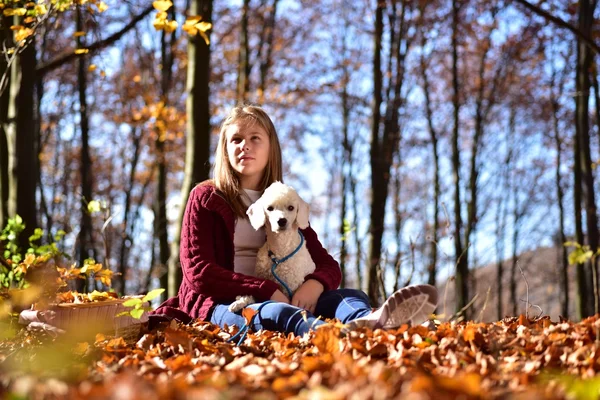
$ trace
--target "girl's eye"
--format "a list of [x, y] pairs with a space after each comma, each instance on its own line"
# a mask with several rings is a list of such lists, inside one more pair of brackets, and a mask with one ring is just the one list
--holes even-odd
[[273, 209], [273, 206], [270, 206], [268, 207], [267, 208], [268, 211], [273, 211], [274, 207]]
[[252, 140], [258, 140], [261, 138], [257, 136], [254, 136], [253, 135]]
[[234, 138], [230, 141], [232, 141], [232, 143], [239, 143], [240, 141], [240, 139], [238, 138]]
[[290, 206], [292, 205], [288, 206], [288, 210], [291, 211], [295, 210], [294, 209], [294, 206]]

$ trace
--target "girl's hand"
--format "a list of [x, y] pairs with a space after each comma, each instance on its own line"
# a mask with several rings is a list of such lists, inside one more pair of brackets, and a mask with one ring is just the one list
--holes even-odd
[[312, 279], [309, 279], [300, 286], [296, 291], [292, 299], [291, 304], [297, 307], [302, 308], [314, 314], [318, 299], [323, 292], [324, 288], [322, 284], [316, 280]]
[[283, 303], [290, 304], [290, 301], [287, 296], [284, 295], [280, 290], [276, 290], [271, 297], [270, 300]]

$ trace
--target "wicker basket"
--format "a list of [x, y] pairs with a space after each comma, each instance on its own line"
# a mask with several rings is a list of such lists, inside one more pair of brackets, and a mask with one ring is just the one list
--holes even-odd
[[51, 324], [66, 331], [77, 331], [88, 330], [95, 333], [101, 333], [110, 335], [121, 336], [127, 340], [132, 340], [136, 339], [140, 331], [142, 324], [148, 320], [147, 314], [145, 312], [139, 320], [134, 318], [129, 315], [117, 316], [119, 313], [131, 311], [131, 307], [124, 307], [122, 303], [129, 299], [116, 299], [99, 302], [89, 303], [63, 303], [55, 305], [50, 308], [55, 314]]

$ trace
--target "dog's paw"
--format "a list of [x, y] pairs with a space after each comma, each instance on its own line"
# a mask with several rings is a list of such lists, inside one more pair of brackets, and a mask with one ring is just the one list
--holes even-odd
[[244, 308], [250, 304], [254, 303], [254, 298], [251, 296], [237, 296], [235, 301], [229, 305], [228, 309], [231, 313], [232, 312], [236, 313]]

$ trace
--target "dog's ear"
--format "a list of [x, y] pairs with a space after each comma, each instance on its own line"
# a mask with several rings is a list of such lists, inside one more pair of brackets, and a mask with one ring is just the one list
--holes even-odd
[[300, 198], [299, 199], [299, 203], [297, 216], [296, 220], [297, 224], [300, 229], [304, 229], [308, 228], [309, 224], [309, 205], [305, 201]]
[[250, 223], [255, 230], [259, 229], [265, 225], [266, 219], [264, 211], [261, 203], [259, 199], [249, 207], [246, 213], [249, 217]]

